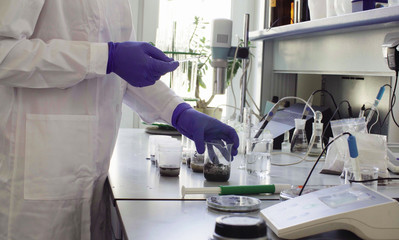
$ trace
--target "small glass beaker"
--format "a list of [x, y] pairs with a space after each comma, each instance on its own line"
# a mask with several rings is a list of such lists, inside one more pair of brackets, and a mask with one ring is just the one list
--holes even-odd
[[161, 176], [170, 176], [174, 177], [179, 175], [180, 171], [181, 158], [182, 148], [180, 145], [172, 144], [167, 144], [159, 146], [158, 147], [158, 153], [159, 155], [158, 164]]
[[197, 172], [201, 173], [203, 172], [204, 164], [204, 154], [200, 154], [196, 151], [195, 151], [192, 156], [190, 163], [190, 168], [191, 168], [193, 172]]
[[[366, 180], [377, 179], [378, 177], [379, 168], [376, 167], [363, 165], [364, 166], [360, 166], [360, 170], [359, 168], [360, 174], [358, 175], [361, 179], [359, 180]], [[353, 167], [347, 167], [344, 169], [345, 183], [346, 184], [350, 183], [350, 180], [355, 180], [356, 173], [354, 171]], [[375, 181], [366, 182], [362, 183], [362, 184], [371, 188], [375, 190], [377, 190], [378, 182], [377, 180]]]
[[248, 148], [246, 159], [247, 159], [246, 168], [248, 173], [256, 175], [262, 178], [264, 178], [268, 176], [270, 172], [271, 164], [271, 152], [273, 148], [273, 138], [271, 134], [265, 134], [255, 138], [251, 139], [251, 142]]
[[157, 150], [156, 149], [158, 142], [172, 139], [171, 136], [159, 135], [151, 135], [150, 137], [149, 135], [148, 148], [148, 156], [153, 164], [156, 165], [156, 154]]
[[231, 161], [232, 157], [231, 155], [231, 151], [233, 144], [228, 144], [221, 140], [219, 141], [206, 142], [204, 169], [203, 170], [205, 179], [209, 181], [222, 182], [228, 181], [230, 176], [231, 166]]

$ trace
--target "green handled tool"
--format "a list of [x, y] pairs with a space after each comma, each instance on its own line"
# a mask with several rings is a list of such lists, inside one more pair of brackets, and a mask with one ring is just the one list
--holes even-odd
[[183, 199], [186, 194], [211, 194], [228, 195], [243, 194], [247, 194], [272, 193], [279, 193], [284, 190], [290, 189], [292, 185], [288, 184], [272, 184], [268, 185], [251, 185], [233, 186], [229, 186], [209, 187], [191, 188], [187, 188], [184, 186], [182, 186], [181, 191]]

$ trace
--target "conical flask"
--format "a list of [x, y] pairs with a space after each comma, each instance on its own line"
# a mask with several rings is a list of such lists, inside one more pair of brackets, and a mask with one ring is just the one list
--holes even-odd
[[[323, 127], [323, 123], [313, 123], [313, 132], [312, 137], [310, 141], [310, 143], [312, 143], [311, 149], [309, 153], [309, 155], [314, 156], [319, 156], [322, 152], [323, 149], [322, 144], [322, 137]], [[313, 140], [313, 144], [312, 142]]]
[[323, 148], [322, 144], [323, 123], [321, 123], [322, 118], [322, 114], [320, 111], [316, 111], [315, 114], [315, 121], [312, 126], [313, 126], [313, 130], [312, 135], [310, 142], [311, 146], [311, 151], [310, 149], [309, 155], [314, 156], [319, 156], [322, 152]]
[[306, 135], [305, 130], [306, 119], [295, 119], [295, 128], [293, 136], [291, 142], [292, 150], [293, 152], [302, 153], [306, 153], [308, 147], [308, 143]]

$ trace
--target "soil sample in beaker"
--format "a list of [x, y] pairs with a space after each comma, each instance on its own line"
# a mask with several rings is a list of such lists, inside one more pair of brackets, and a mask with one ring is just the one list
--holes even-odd
[[204, 156], [203, 154], [199, 154], [196, 152], [192, 158], [190, 162], [190, 166], [193, 171], [193, 172], [197, 172], [201, 173], [203, 172], [204, 164]]
[[228, 180], [230, 176], [230, 165], [220, 164], [222, 163], [216, 164], [214, 164], [210, 162], [206, 162], [204, 166], [204, 175], [205, 179], [209, 181], [222, 182], [228, 181]]
[[160, 170], [160, 174], [161, 176], [174, 177], [178, 176], [180, 172], [180, 167], [175, 167], [177, 166], [172, 167], [164, 166], [160, 166], [159, 169]]

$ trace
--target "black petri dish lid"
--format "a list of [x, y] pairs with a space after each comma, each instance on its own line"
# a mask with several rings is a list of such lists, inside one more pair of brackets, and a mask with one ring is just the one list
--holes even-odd
[[246, 239], [266, 237], [267, 229], [265, 221], [261, 218], [252, 216], [240, 215], [229, 215], [227, 216], [221, 216], [216, 219], [215, 230], [215, 234], [216, 234], [222, 237], [238, 239]]

